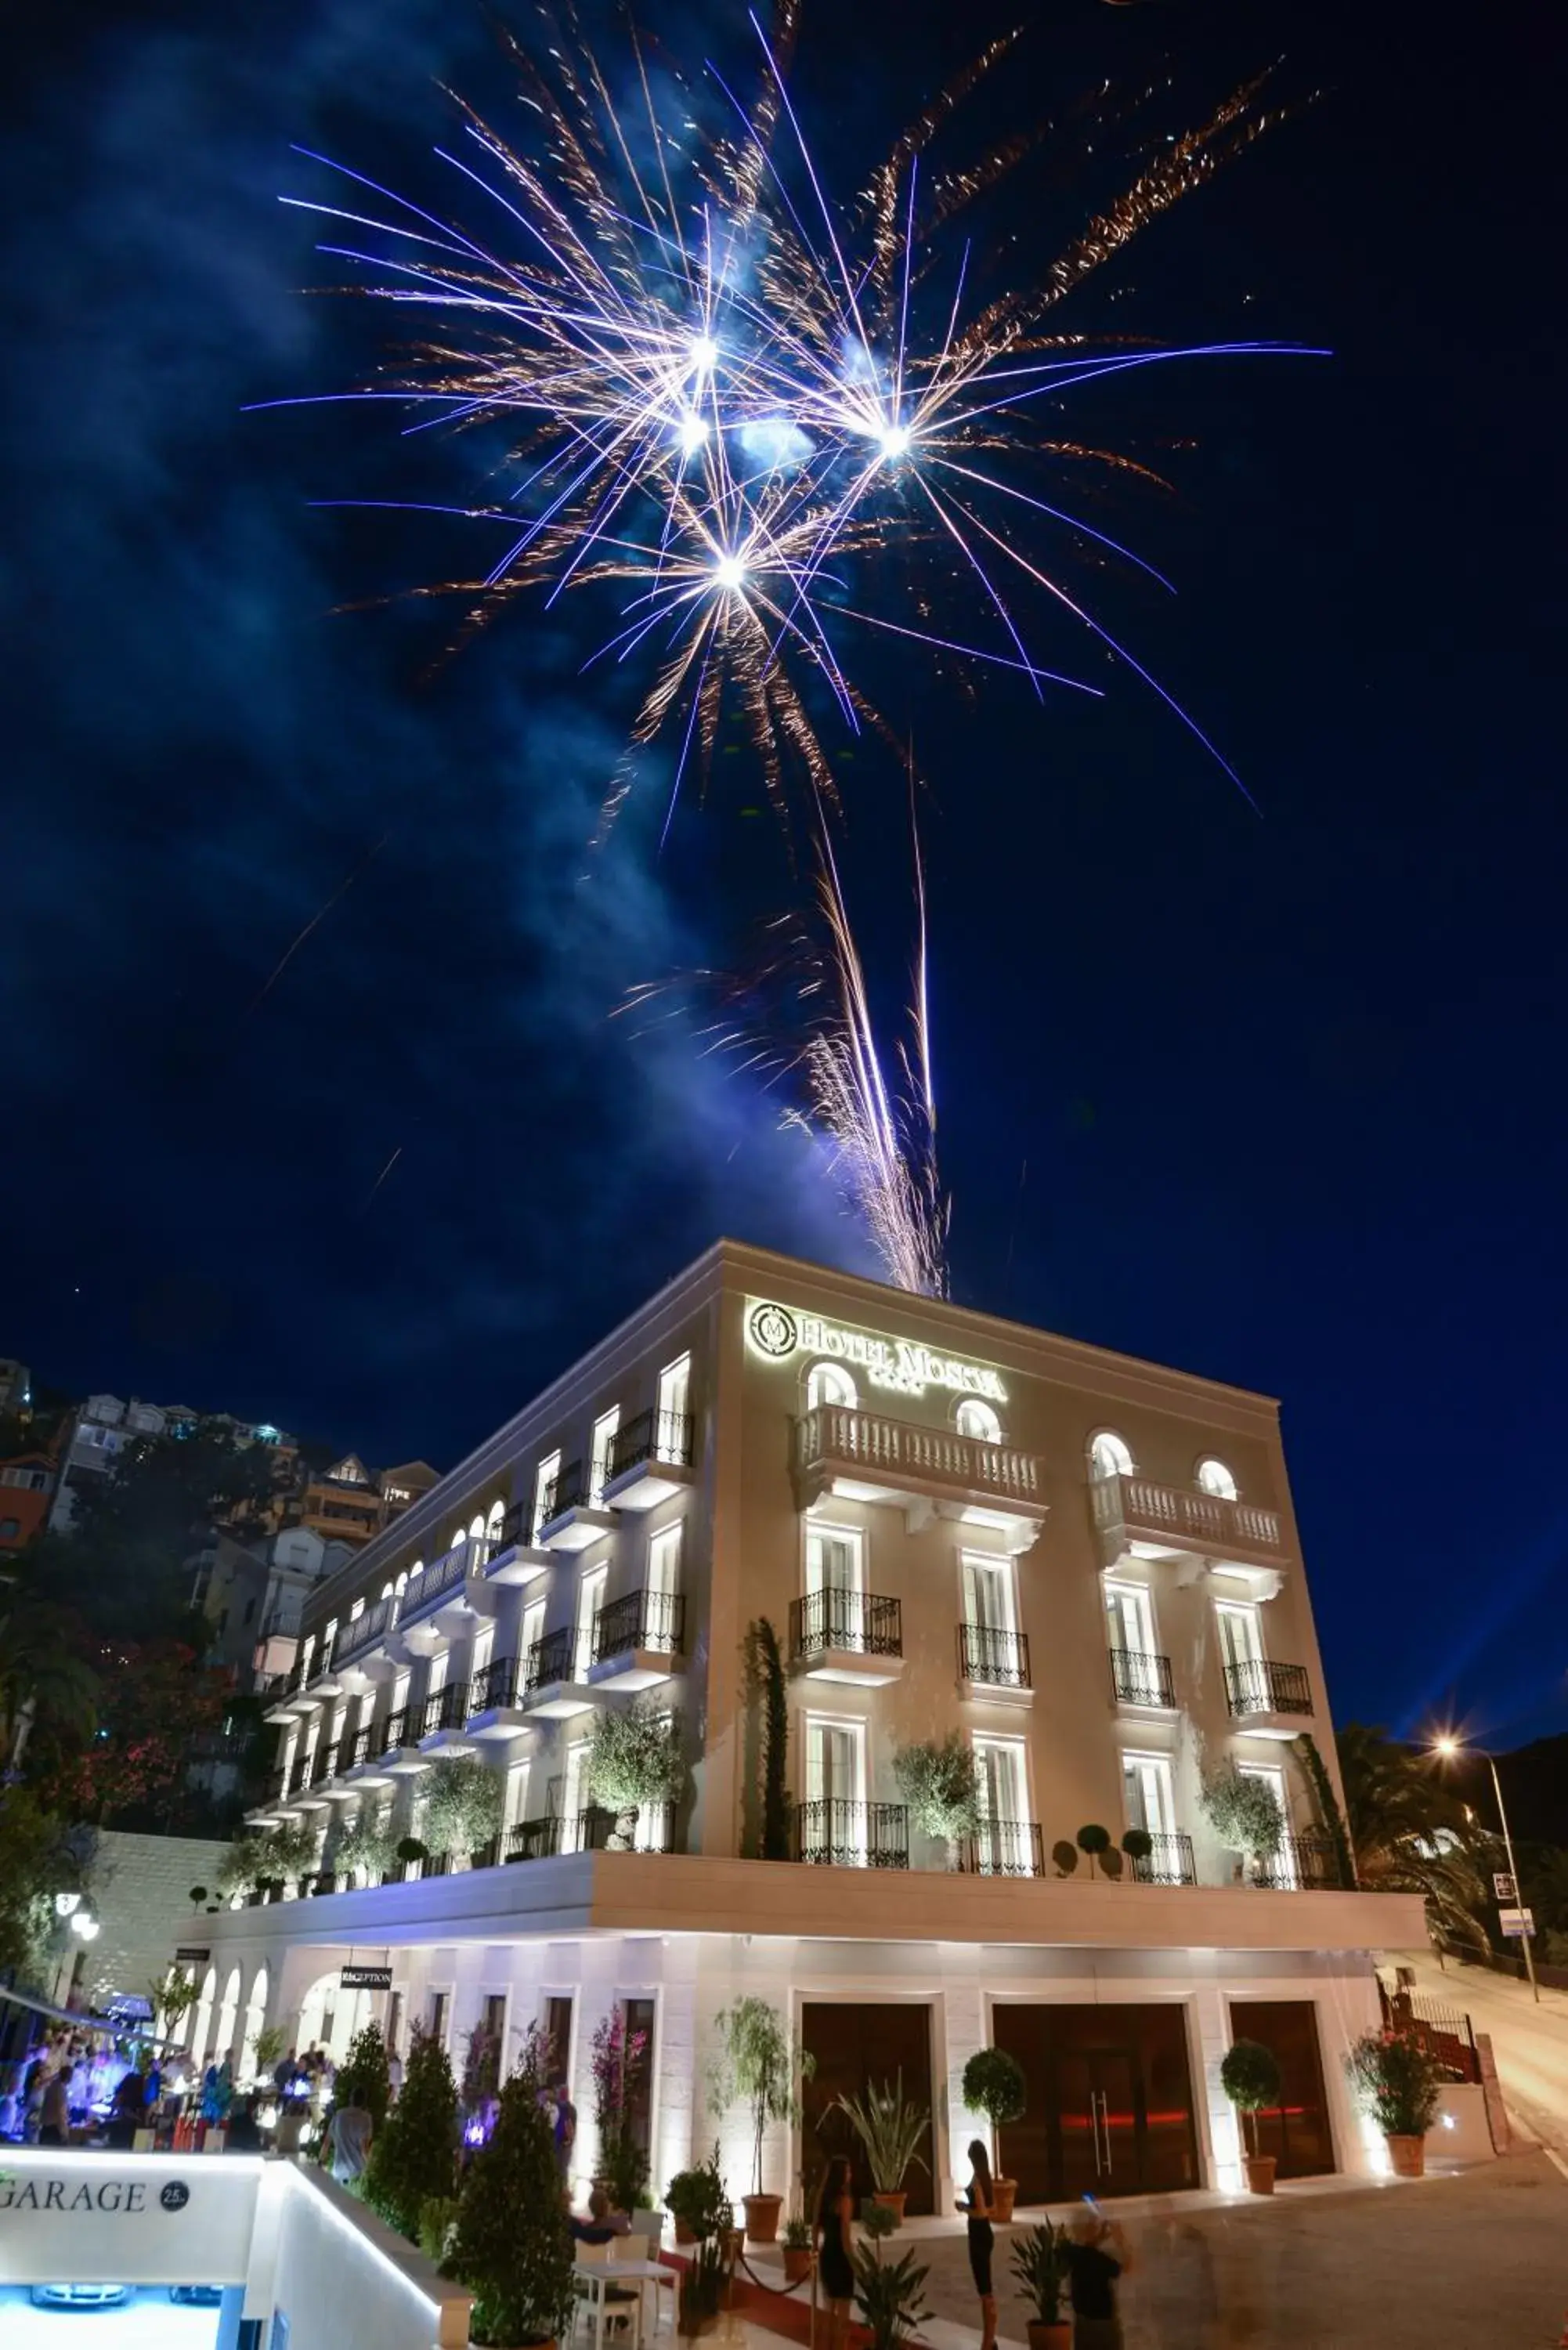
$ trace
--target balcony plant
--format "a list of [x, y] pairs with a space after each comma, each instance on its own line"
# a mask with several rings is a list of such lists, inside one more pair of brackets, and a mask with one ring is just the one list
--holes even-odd
[[628, 2030], [624, 2011], [618, 2006], [599, 2021], [592, 2038], [590, 2061], [598, 2150], [595, 2178], [606, 2189], [615, 2208], [628, 2211], [639, 2207], [648, 2189], [648, 2164], [636, 2137], [634, 2111], [639, 2072], [647, 2052], [647, 2032]]
[[680, 1794], [685, 1773], [679, 1721], [667, 1709], [643, 1701], [622, 1711], [601, 1711], [595, 1720], [587, 1759], [587, 1787], [593, 1800], [617, 1814], [607, 1849], [634, 1849], [640, 1807], [673, 1803]]
[[1065, 1878], [1075, 1873], [1078, 1863], [1078, 1852], [1075, 1845], [1065, 1839], [1059, 1839], [1052, 1845], [1051, 1857], [1059, 1878]]
[[1269, 1783], [1243, 1773], [1233, 1762], [1227, 1762], [1204, 1779], [1201, 1800], [1205, 1814], [1223, 1843], [1258, 1866], [1272, 1858], [1280, 1850], [1285, 1835], [1285, 1818], [1279, 1801]]
[[745, 1673], [750, 1701], [760, 1712], [760, 1769], [761, 1805], [759, 1851], [763, 1859], [791, 1859], [791, 1806], [787, 1783], [788, 1755], [788, 1711], [784, 1669], [776, 1628], [767, 1617], [758, 1617], [748, 1625], [744, 1641]]
[[927, 1835], [946, 1842], [950, 1870], [959, 1867], [961, 1840], [978, 1832], [981, 1820], [979, 1771], [973, 1749], [961, 1732], [954, 1731], [942, 1741], [919, 1742], [903, 1748], [895, 1755], [894, 1774], [917, 1826]]
[[1033, 2312], [1026, 2322], [1030, 2350], [1071, 2350], [1072, 2321], [1062, 2316], [1062, 2298], [1069, 2275], [1066, 2230], [1046, 2220], [1022, 2232], [1012, 2244], [1012, 2263], [1017, 2288]]
[[810, 2221], [803, 2215], [794, 2213], [785, 2221], [783, 2233], [783, 2251], [784, 2271], [786, 2288], [803, 2282], [811, 2272], [815, 2261]]
[[1444, 2077], [1441, 2066], [1412, 2040], [1389, 2031], [1365, 2035], [1355, 2043], [1345, 2063], [1354, 2089], [1385, 2137], [1395, 2176], [1417, 2178], [1424, 2174], [1426, 2137], [1437, 2116]]
[[338, 1874], [355, 1877], [362, 1883], [375, 1882], [390, 1871], [396, 1856], [397, 1841], [389, 1825], [382, 1825], [369, 1807], [362, 1809], [339, 1837], [334, 1856]]
[[1138, 1865], [1150, 1859], [1154, 1850], [1154, 1838], [1147, 1830], [1139, 1826], [1132, 1826], [1125, 1832], [1120, 1841], [1121, 1851], [1134, 1866], [1135, 1876]]
[[688, 2245], [729, 2233], [733, 2222], [733, 2204], [719, 2167], [719, 2151], [717, 2143], [706, 2162], [675, 2174], [665, 2189], [665, 2204], [674, 2221], [677, 2245]]
[[898, 2350], [912, 2339], [919, 2325], [932, 2314], [924, 2303], [924, 2288], [929, 2272], [927, 2265], [918, 2264], [912, 2249], [894, 2263], [883, 2261], [878, 2246], [858, 2248], [854, 2256], [855, 2302], [870, 2335], [870, 2350]]
[[458, 2136], [458, 2101], [450, 2062], [440, 2042], [416, 2026], [411, 2036], [402, 2090], [388, 2115], [385, 2127], [373, 2138], [365, 2185], [366, 2200], [392, 2226], [415, 2242], [425, 2200], [452, 2194]]
[[1233, 2043], [1221, 2063], [1220, 2085], [1242, 2117], [1243, 2158], [1249, 2189], [1255, 2194], [1273, 2194], [1277, 2158], [1259, 2150], [1257, 2116], [1262, 2110], [1278, 2110], [1282, 2085], [1279, 2065], [1272, 2051], [1259, 2042], [1243, 2038]]
[[507, 2346], [507, 2350], [557, 2341], [566, 2334], [574, 2314], [573, 2245], [561, 2190], [551, 2129], [539, 2100], [537, 2077], [524, 2071], [513, 2075], [501, 2092], [493, 2133], [475, 2152], [463, 2178], [447, 2263], [450, 2273], [475, 2293], [471, 2331], [475, 2343]]
[[995, 2171], [992, 2182], [993, 2206], [996, 2219], [1003, 2223], [1012, 2220], [1017, 2179], [1001, 2175], [1000, 2128], [1022, 2118], [1026, 2109], [1027, 2084], [1022, 2066], [1011, 2054], [992, 2046], [976, 2051], [966, 2063], [961, 2084], [963, 2102], [970, 2110], [983, 2114], [991, 2125]]
[[1096, 1860], [1102, 1859], [1112, 1850], [1112, 1840], [1109, 1833], [1102, 1825], [1091, 1823], [1079, 1828], [1076, 1838], [1077, 1847], [1089, 1860], [1091, 1877], [1096, 1873]]
[[863, 2097], [841, 2096], [836, 2101], [861, 2141], [872, 2176], [875, 2200], [893, 2211], [896, 2222], [902, 2220], [907, 2192], [903, 2183], [911, 2167], [928, 2168], [918, 2149], [929, 2128], [929, 2116], [926, 2109], [903, 2095], [901, 2069], [894, 2083], [868, 2083]]
[[767, 2002], [751, 1995], [736, 2002], [716, 2018], [721, 2049], [709, 2074], [709, 2108], [718, 2117], [740, 2104], [749, 2108], [753, 2145], [753, 2190], [743, 2199], [746, 2238], [755, 2244], [775, 2241], [783, 2198], [763, 2192], [763, 2137], [769, 2121], [793, 2124], [800, 2117], [802, 2085], [815, 2073], [815, 2057], [794, 2043], [787, 2023]]
[[502, 1775], [473, 1755], [453, 1754], [439, 1758], [427, 1773], [421, 1785], [423, 1840], [431, 1853], [439, 1856], [471, 1854], [499, 1835], [504, 1811], [504, 1794]]

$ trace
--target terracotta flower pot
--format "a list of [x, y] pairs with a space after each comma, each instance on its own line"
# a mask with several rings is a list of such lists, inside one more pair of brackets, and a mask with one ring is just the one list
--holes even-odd
[[880, 2203], [885, 2211], [890, 2211], [901, 2228], [904, 2223], [904, 2206], [909, 2201], [909, 2192], [908, 2187], [876, 2187], [871, 2191], [872, 2203]]
[[1249, 2155], [1244, 2158], [1244, 2167], [1249, 2190], [1254, 2194], [1272, 2195], [1274, 2191], [1276, 2170], [1276, 2157], [1263, 2155]]
[[781, 2196], [770, 2194], [752, 2194], [742, 2198], [745, 2219], [744, 2235], [747, 2241], [756, 2245], [773, 2244], [776, 2240], [783, 2200]]
[[1030, 2350], [1071, 2350], [1073, 2327], [1070, 2320], [1059, 2320], [1046, 2324], [1031, 2319], [1027, 2324], [1027, 2333]]
[[815, 2254], [810, 2247], [793, 2247], [785, 2244], [783, 2251], [784, 2272], [786, 2285], [792, 2286], [804, 2281], [811, 2274]]
[[1386, 2134], [1386, 2142], [1394, 2176], [1412, 2178], [1425, 2176], [1425, 2138], [1420, 2135]]
[[677, 2246], [691, 2246], [697, 2241], [691, 2229], [681, 2218], [676, 2216], [674, 2221], [674, 2239]]
[[1014, 2178], [997, 2177], [992, 2179], [992, 2198], [994, 2217], [998, 2222], [1010, 2222], [1012, 2218], [1018, 2182]]

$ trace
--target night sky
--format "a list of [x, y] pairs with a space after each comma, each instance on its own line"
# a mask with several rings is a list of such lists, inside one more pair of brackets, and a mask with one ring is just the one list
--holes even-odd
[[[925, 769], [942, 1165], [953, 1194], [952, 1286], [964, 1302], [1279, 1395], [1335, 1711], [1410, 1729], [1449, 1703], [1500, 1743], [1568, 1725], [1568, 1506], [1560, 1480], [1568, 1157], [1561, 1103], [1564, 845], [1560, 718], [1561, 34], [1541, 9], [1499, 0], [1452, 39], [1439, 11], [1063, 4], [1042, 8], [981, 120], [1017, 125], [1169, 69], [1174, 87], [1137, 120], [1172, 130], [1276, 55], [1294, 117], [1138, 241], [1062, 322], [1177, 339], [1282, 336], [1334, 354], [1210, 365], [1084, 396], [1072, 424], [1163, 463], [1178, 495], [1117, 488], [1096, 515], [1174, 577], [1174, 602], [1124, 571], [1076, 577], [1235, 762], [1256, 811], [1143, 688], [1062, 630], [1036, 649], [1109, 688], [1096, 703], [991, 681], [972, 701], [921, 664], [881, 658], [873, 681]], [[348, 410], [242, 411], [353, 381], [385, 318], [307, 291], [342, 278], [277, 194], [326, 192], [290, 143], [325, 148], [430, 198], [454, 84], [506, 124], [508, 85], [480, 11], [446, 0], [279, 0], [89, 8], [62, 3], [11, 33], [5, 153], [4, 835], [0, 1344], [48, 1380], [261, 1416], [384, 1462], [420, 1454], [444, 1467], [720, 1232], [872, 1271], [808, 1144], [776, 1129], [777, 1102], [698, 1052], [683, 1015], [643, 1033], [606, 1014], [631, 983], [720, 959], [792, 886], [744, 754], [719, 759], [707, 807], [683, 803], [661, 856], [659, 768], [600, 858], [586, 845], [630, 712], [623, 681], [577, 675], [580, 623], [525, 610], [447, 661], [448, 617], [425, 601], [338, 610], [440, 577], [458, 560], [441, 525], [325, 510], [327, 498], [476, 494], [463, 451]], [[808, 0], [796, 90], [841, 193], [999, 11]], [[849, 888], [890, 1016], [909, 925], [901, 777], [866, 745], [844, 764]], [[1128, 128], [1075, 180], [1048, 141], [985, 215], [1021, 274], [1043, 266], [1140, 147]], [[743, 7], [646, 10], [672, 52], [746, 68]]]

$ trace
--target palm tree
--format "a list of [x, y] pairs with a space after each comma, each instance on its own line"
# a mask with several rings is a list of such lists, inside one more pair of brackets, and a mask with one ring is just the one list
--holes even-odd
[[1484, 1951], [1490, 1947], [1483, 1919], [1487, 1897], [1482, 1867], [1487, 1839], [1477, 1831], [1464, 1804], [1438, 1783], [1429, 1763], [1380, 1729], [1352, 1722], [1339, 1731], [1336, 1742], [1345, 1796], [1347, 1824], [1362, 1887], [1370, 1890], [1417, 1892], [1424, 1897], [1429, 1929], [1435, 1939]]

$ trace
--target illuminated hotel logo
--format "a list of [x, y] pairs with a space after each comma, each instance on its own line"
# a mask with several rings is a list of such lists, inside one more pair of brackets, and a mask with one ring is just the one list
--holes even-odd
[[932, 1386], [979, 1396], [1002, 1404], [1007, 1401], [1006, 1388], [996, 1371], [938, 1354], [924, 1346], [829, 1322], [814, 1314], [797, 1313], [769, 1300], [752, 1305], [746, 1317], [746, 1336], [752, 1350], [773, 1362], [784, 1361], [800, 1350], [813, 1357], [839, 1359], [864, 1371], [871, 1386], [918, 1396]]

